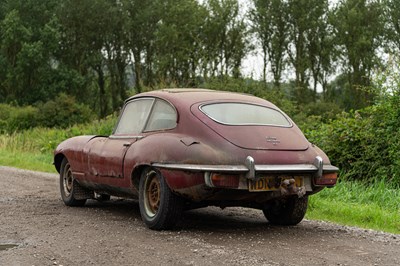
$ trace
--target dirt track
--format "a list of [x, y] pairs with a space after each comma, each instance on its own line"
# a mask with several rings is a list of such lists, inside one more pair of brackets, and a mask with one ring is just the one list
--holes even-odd
[[[57, 175], [21, 170], [0, 166], [0, 265], [197, 265], [382, 265], [400, 265], [400, 236], [306, 220], [296, 227], [282, 227], [270, 226], [259, 211], [240, 208], [225, 209], [209, 208], [186, 212], [183, 219], [176, 230], [160, 232], [148, 230], [141, 221], [138, 205], [135, 201], [121, 200], [114, 198], [105, 204], [90, 200], [84, 208], [70, 208], [63, 205], [59, 196]], [[14, 248], [3, 250], [6, 244], [16, 244]]]

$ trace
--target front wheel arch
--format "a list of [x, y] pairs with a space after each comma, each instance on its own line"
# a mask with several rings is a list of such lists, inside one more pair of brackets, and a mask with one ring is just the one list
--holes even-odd
[[65, 156], [61, 161], [60, 171], [59, 182], [61, 198], [65, 205], [73, 207], [77, 207], [82, 206], [85, 204], [87, 197], [88, 191], [77, 182], [74, 177], [70, 166], [69, 162]]
[[61, 169], [61, 165], [63, 161], [64, 157], [65, 159], [66, 157], [64, 154], [60, 153], [59, 153], [55, 155], [54, 160], [54, 165], [58, 173], [60, 173]]

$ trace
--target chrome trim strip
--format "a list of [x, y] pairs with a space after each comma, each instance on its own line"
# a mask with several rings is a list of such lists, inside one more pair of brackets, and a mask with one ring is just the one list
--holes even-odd
[[139, 140], [143, 138], [144, 138], [144, 136], [138, 135], [112, 135], [108, 137], [110, 138], [108, 139], [134, 139]]
[[153, 163], [152, 166], [167, 169], [185, 170], [194, 171], [208, 171], [229, 172], [246, 172], [249, 170], [243, 165], [207, 165], [185, 164], [171, 164], [157, 163]]
[[78, 176], [82, 178], [86, 175], [85, 174], [84, 172], [72, 172], [73, 177], [76, 178], [74, 177]]
[[339, 168], [332, 165], [323, 165], [323, 171], [326, 172], [339, 172]]
[[257, 165], [255, 166], [255, 170], [261, 172], [314, 172], [318, 170], [318, 169], [315, 165], [307, 164], [295, 164], [291, 165]]
[[[183, 170], [194, 171], [207, 171], [230, 172], [245, 173], [249, 171], [251, 167], [250, 161], [249, 164], [249, 168], [243, 165], [208, 165], [186, 164], [179, 164], [157, 163], [153, 163], [152, 166], [160, 168], [169, 169]], [[318, 169], [315, 165], [311, 164], [292, 164], [288, 165], [254, 165], [255, 172], [265, 172], [269, 173], [284, 172], [288, 172], [290, 173], [295, 172], [312, 173], [318, 171]], [[330, 165], [323, 165], [323, 171], [332, 172], [336, 172], [339, 170], [337, 167]]]

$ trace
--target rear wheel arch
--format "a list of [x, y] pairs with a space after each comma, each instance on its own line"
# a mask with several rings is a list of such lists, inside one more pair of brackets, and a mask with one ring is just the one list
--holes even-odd
[[[161, 173], [160, 169], [159, 168], [155, 168], [152, 166], [148, 164], [141, 164], [143, 165], [139, 165], [134, 168], [131, 174], [131, 184], [139, 193], [140, 184], [140, 180], [142, 177], [143, 172], [144, 172], [151, 168]], [[171, 185], [170, 185], [168, 176], [164, 176], [163, 174], [163, 178], [164, 178], [169, 189], [175, 194], [177, 193], [175, 191]]]
[[133, 170], [131, 174], [131, 183], [139, 192], [139, 185], [142, 174], [143, 171], [149, 167], [152, 167], [149, 165], [137, 165]]
[[141, 176], [139, 184], [139, 206], [142, 219], [149, 229], [159, 230], [172, 229], [179, 220], [184, 208], [184, 202], [182, 198], [174, 194], [170, 189], [161, 172], [155, 168], [151, 167], [145, 167], [141, 173]]

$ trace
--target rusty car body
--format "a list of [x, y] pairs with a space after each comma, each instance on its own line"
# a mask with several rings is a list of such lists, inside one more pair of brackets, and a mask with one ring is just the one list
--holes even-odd
[[107, 200], [112, 196], [138, 198], [142, 219], [149, 228], [159, 230], [173, 227], [184, 210], [209, 206], [229, 207], [238, 206], [260, 209], [271, 224], [294, 225], [302, 220], [306, 212], [309, 195], [336, 184], [338, 168], [334, 167], [323, 151], [309, 142], [292, 120], [277, 107], [266, 100], [250, 95], [199, 89], [165, 89], [136, 95], [126, 100], [114, 132], [109, 136], [79, 136], [64, 141], [55, 149], [54, 164], [60, 175], [60, 191], [64, 203], [69, 206], [83, 206], [88, 198]]

